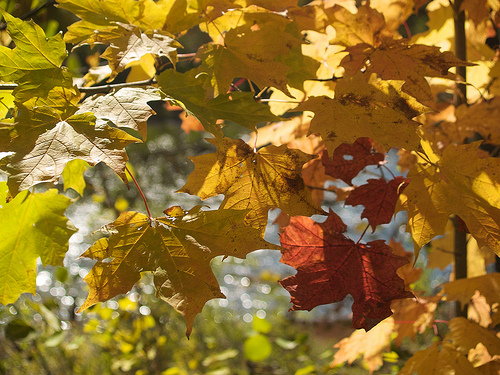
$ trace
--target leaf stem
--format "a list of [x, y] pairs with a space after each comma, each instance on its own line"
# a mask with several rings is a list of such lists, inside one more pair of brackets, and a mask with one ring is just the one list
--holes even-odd
[[125, 170], [129, 175], [132, 179], [138, 190], [144, 202], [146, 210], [147, 210], [148, 216], [150, 220], [153, 220], [148, 204], [145, 196], [137, 181], [133, 175], [128, 168], [129, 167], [125, 167]]
[[364, 236], [370, 226], [369, 222], [366, 227], [362, 233], [360, 237], [356, 243], [356, 244], [360, 244], [359, 243]]
[[390, 168], [385, 165], [382, 165], [382, 167], [386, 169], [391, 175], [394, 180], [396, 177], [392, 171], [391, 172]]

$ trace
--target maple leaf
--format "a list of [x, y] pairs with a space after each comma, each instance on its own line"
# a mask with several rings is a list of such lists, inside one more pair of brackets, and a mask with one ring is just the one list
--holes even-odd
[[453, 345], [446, 341], [441, 342], [435, 342], [427, 349], [415, 353], [405, 364], [398, 374], [403, 375], [445, 375], [449, 374], [462, 375], [478, 375], [483, 374], [478, 369], [474, 368], [464, 355], [455, 349]]
[[333, 348], [340, 348], [334, 355], [334, 360], [331, 365], [333, 367], [346, 362], [351, 365], [360, 355], [363, 355], [363, 360], [366, 364], [371, 374], [383, 365], [383, 352], [390, 352], [391, 344], [391, 337], [394, 327], [394, 319], [390, 317], [378, 324], [368, 332], [361, 330], [357, 330], [348, 337], [335, 344]]
[[467, 15], [474, 23], [477, 27], [482, 22], [490, 19], [490, 5], [496, 4], [493, 7], [495, 11], [498, 11], [499, 9], [498, 3], [486, 0], [464, 0], [460, 6], [460, 11], [466, 11]]
[[12, 16], [0, 8], [0, 10], [7, 24], [7, 31], [12, 38], [16, 45], [14, 50], [0, 45], [0, 79], [4, 81], [19, 82], [26, 73], [35, 72], [38, 76], [45, 74], [40, 71], [60, 70], [60, 66], [67, 55], [65, 44], [62, 39], [62, 35], [58, 34], [48, 39], [42, 29], [32, 21], [26, 22]]
[[205, 63], [199, 68], [208, 73], [211, 78], [211, 83], [215, 90], [215, 95], [226, 92], [234, 78], [243, 77], [255, 82], [260, 87], [272, 86], [288, 94], [287, 84], [288, 80], [287, 75], [289, 67], [277, 58], [287, 56], [293, 48], [301, 44], [301, 40], [285, 30], [286, 24], [266, 24], [259, 25], [258, 30], [253, 30], [250, 24], [230, 30], [224, 36], [224, 46], [211, 44], [200, 49], [199, 56]]
[[432, 105], [433, 97], [428, 83], [424, 77], [438, 77], [452, 79], [456, 79], [456, 75], [447, 71], [453, 66], [471, 66], [476, 65], [458, 59], [450, 51], [440, 52], [439, 47], [418, 44], [408, 45], [406, 41], [385, 38], [377, 49], [368, 43], [361, 43], [345, 49], [349, 54], [342, 60], [341, 64], [345, 69], [345, 74], [354, 75], [360, 71], [366, 70], [365, 74], [376, 73], [384, 80], [400, 80], [405, 82], [401, 89], [406, 93], [414, 97], [422, 103]]
[[384, 16], [376, 10], [371, 7], [369, 3], [365, 3], [357, 9], [357, 13], [353, 14], [345, 8], [339, 5], [335, 5], [332, 12], [334, 20], [332, 24], [335, 30], [336, 34], [332, 44], [337, 44], [345, 46], [352, 46], [361, 43], [366, 43], [370, 45], [378, 45], [384, 34], [385, 23]]
[[[202, 309], [206, 302], [214, 298], [225, 298], [210, 267], [211, 260], [217, 256], [233, 256], [244, 258], [252, 251], [263, 248], [280, 249], [275, 245], [271, 244], [261, 238], [258, 230], [244, 225], [243, 220], [248, 211], [242, 210], [232, 210], [202, 211], [199, 205], [187, 212], [176, 206], [164, 211], [167, 216], [150, 220], [147, 216], [136, 212], [124, 212], [113, 222], [105, 226], [102, 230], [110, 233], [110, 237], [100, 239], [81, 256], [98, 261], [84, 279], [89, 284], [90, 292], [85, 302], [80, 308], [79, 312], [99, 302], [107, 301], [117, 295], [128, 292], [141, 277], [141, 272], [152, 271], [157, 295], [172, 306], [183, 315], [187, 326], [186, 335], [190, 335], [195, 317]], [[245, 238], [244, 244], [240, 239]]]
[[422, 333], [434, 324], [435, 312], [439, 302], [442, 298], [442, 296], [438, 295], [437, 296], [414, 299], [403, 299], [392, 301], [391, 308], [394, 312], [393, 317], [396, 322], [398, 322], [395, 326], [395, 330], [398, 334], [394, 341], [397, 346], [401, 345], [405, 336], [413, 340], [417, 333]]
[[486, 275], [465, 279], [458, 279], [443, 285], [443, 290], [447, 297], [447, 300], [457, 300], [463, 305], [467, 304], [474, 295], [477, 289], [481, 295], [485, 297], [487, 302], [490, 306], [499, 302], [500, 288], [500, 273], [495, 272]]
[[490, 330], [462, 317], [458, 317], [450, 320], [448, 324], [450, 331], [446, 336], [447, 340], [451, 341], [458, 351], [462, 352], [463, 354], [467, 354], [469, 350], [475, 348], [478, 343], [482, 343], [486, 348], [491, 356], [500, 355], [500, 340], [493, 331]]
[[42, 121], [38, 124], [33, 124], [26, 126], [24, 132], [11, 141], [10, 148], [14, 153], [3, 158], [0, 162], [0, 168], [9, 174], [8, 183], [10, 191], [15, 194], [20, 191], [42, 182], [57, 182], [67, 162], [74, 159], [81, 159], [86, 161], [92, 166], [102, 161], [115, 171], [126, 184], [129, 184], [124, 171], [127, 158], [124, 147], [139, 140], [118, 129], [107, 126], [96, 128], [94, 124], [95, 117], [90, 113], [72, 115], [64, 120], [60, 120], [52, 118], [51, 121]]
[[137, 88], [130, 87], [112, 91], [105, 95], [100, 94], [91, 96], [85, 99], [76, 113], [92, 112], [96, 118], [96, 126], [100, 127], [110, 122], [118, 127], [126, 127], [137, 131], [141, 136], [144, 142], [147, 137], [147, 121], [149, 117], [155, 113], [147, 103], [151, 101], [156, 101], [162, 99], [157, 89], [151, 87], [147, 88]]
[[[284, 145], [277, 147], [272, 145], [261, 149], [256, 153], [244, 141], [225, 138], [215, 153], [194, 157], [195, 169], [189, 176], [186, 184], [177, 192], [181, 192], [198, 195], [202, 200], [220, 194], [225, 194], [225, 199], [221, 204], [221, 208], [242, 209], [252, 209], [246, 218], [250, 224], [263, 232], [267, 224], [268, 210], [272, 208], [280, 208], [291, 216], [320, 214], [324, 213], [312, 200], [310, 191], [305, 185], [301, 175], [302, 165], [315, 157], [297, 150], [289, 149]], [[208, 140], [215, 145], [215, 140]]]
[[488, 246], [498, 254], [500, 253], [500, 194], [500, 183], [499, 176], [500, 160], [493, 158], [478, 158], [477, 153], [479, 142], [470, 144], [457, 146], [451, 145], [445, 149], [441, 158], [433, 153], [429, 146], [423, 143], [430, 162], [417, 164], [409, 173], [408, 177], [411, 181], [403, 194], [408, 198], [403, 204], [408, 211], [409, 218], [407, 229], [412, 235], [416, 252], [425, 244], [438, 235], [443, 234], [450, 214], [460, 215], [473, 237], [477, 240], [480, 247]]
[[325, 167], [325, 173], [335, 178], [341, 179], [349, 185], [352, 185], [352, 179], [358, 175], [360, 171], [369, 165], [380, 165], [385, 159], [385, 155], [374, 150], [372, 141], [370, 138], [360, 137], [352, 144], [343, 143], [334, 150], [331, 161], [327, 150], [323, 151], [322, 158], [322, 162]]
[[404, 280], [407, 290], [410, 290], [410, 284], [411, 284], [419, 280], [423, 271], [422, 269], [418, 268], [414, 268], [414, 252], [406, 251], [402, 244], [391, 239], [388, 245], [393, 249], [393, 253], [399, 256], [406, 257], [408, 261], [408, 263], [397, 270], [397, 273], [399, 277]]
[[69, 161], [64, 168], [62, 175], [64, 183], [64, 191], [70, 188], [74, 190], [82, 197], [86, 185], [83, 174], [90, 166], [86, 161], [79, 159], [75, 159]]
[[334, 99], [326, 97], [311, 97], [294, 110], [301, 111], [314, 111], [314, 117], [311, 121], [310, 133], [319, 133], [327, 146], [329, 153], [333, 153], [336, 147], [343, 143], [351, 143], [361, 137], [369, 137], [383, 144], [386, 149], [394, 147], [403, 147], [407, 149], [417, 149], [419, 138], [416, 131], [419, 124], [411, 119], [427, 110], [408, 96], [400, 93], [401, 82], [376, 81], [375, 77], [371, 78], [370, 82], [367, 82], [361, 73], [349, 79], [344, 78], [337, 84]]
[[45, 192], [35, 194], [25, 191], [13, 198], [9, 203], [5, 203], [7, 192], [6, 182], [0, 182], [0, 228], [2, 241], [0, 241], [0, 303], [4, 305], [15, 302], [22, 292], [35, 294], [36, 286], [37, 259], [40, 258], [44, 266], [49, 265], [63, 265], [63, 260], [68, 247], [68, 241], [72, 234], [77, 231], [71, 222], [64, 216], [64, 211], [73, 202], [68, 198], [59, 194], [55, 188]]
[[458, 134], [462, 137], [453, 137], [453, 140], [459, 143], [463, 143], [464, 139], [468, 137], [472, 138], [476, 132], [484, 139], [494, 144], [500, 144], [500, 131], [498, 127], [498, 123], [494, 121], [500, 114], [500, 97], [495, 97], [490, 100], [477, 103], [470, 106], [462, 105], [455, 110], [456, 122], [449, 125], [458, 130]]
[[363, 218], [367, 218], [374, 232], [377, 225], [389, 223], [392, 219], [397, 202], [401, 193], [408, 184], [409, 180], [403, 177], [397, 177], [387, 182], [384, 178], [376, 179], [368, 179], [366, 184], [356, 187], [345, 201], [345, 204], [353, 206], [361, 205], [365, 206], [361, 216]]
[[162, 73], [158, 77], [158, 82], [162, 91], [167, 95], [180, 102], [181, 106], [186, 109], [187, 113], [194, 116], [202, 123], [206, 130], [216, 134], [220, 134], [220, 129], [215, 125], [218, 119], [233, 121], [252, 130], [255, 129], [256, 124], [260, 122], [275, 121], [282, 119], [272, 114], [267, 106], [254, 100], [254, 95], [250, 92], [234, 92], [220, 95], [215, 98], [207, 100], [205, 96], [204, 83], [203, 75], [199, 76], [197, 71], [193, 70], [183, 73], [174, 72], [173, 68]]
[[367, 331], [392, 314], [390, 304], [392, 300], [403, 298], [412, 297], [412, 293], [405, 291], [404, 281], [396, 274], [396, 270], [408, 262], [405, 258], [394, 255], [391, 248], [381, 240], [372, 241], [365, 244], [355, 242], [343, 235], [347, 228], [340, 218], [332, 210], [324, 223], [317, 223], [306, 217], [294, 217], [279, 238], [283, 248], [281, 262], [296, 268], [297, 274], [281, 280], [280, 284], [290, 292], [293, 305], [292, 310], [310, 310], [316, 306], [341, 301], [349, 294], [354, 297], [352, 328], [363, 328]]
[[174, 67], [177, 62], [177, 48], [182, 47], [180, 43], [176, 41], [172, 35], [166, 32], [156, 30], [152, 31], [141, 32], [140, 28], [132, 25], [123, 24], [119, 23], [119, 36], [115, 38], [107, 40], [110, 45], [100, 57], [107, 59], [112, 71], [109, 81], [112, 80], [132, 62], [140, 60], [143, 55], [148, 54], [160, 57], [165, 55], [172, 63]]

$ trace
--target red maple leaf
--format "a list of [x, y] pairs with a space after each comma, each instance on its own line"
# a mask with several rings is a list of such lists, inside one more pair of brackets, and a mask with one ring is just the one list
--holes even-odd
[[391, 300], [413, 297], [412, 293], [405, 291], [404, 281], [395, 272], [409, 261], [403, 257], [394, 255], [391, 248], [382, 240], [372, 241], [365, 244], [356, 243], [342, 234], [347, 228], [340, 218], [331, 210], [325, 223], [317, 223], [307, 217], [297, 216], [291, 218], [291, 222], [280, 236], [280, 240], [283, 247], [281, 262], [296, 268], [297, 274], [281, 280], [280, 284], [291, 294], [292, 310], [310, 310], [319, 305], [342, 301], [350, 293], [354, 299], [352, 327], [368, 330], [393, 313], [390, 308]]
[[330, 160], [326, 149], [322, 155], [322, 161], [325, 167], [325, 173], [335, 178], [340, 179], [352, 186], [352, 179], [357, 176], [359, 172], [369, 165], [377, 165], [384, 161], [385, 155], [374, 151], [373, 146], [373, 141], [369, 138], [363, 137], [357, 139], [352, 145], [344, 143], [337, 147], [334, 152], [331, 160]]
[[363, 218], [367, 218], [374, 232], [377, 225], [389, 223], [392, 219], [397, 201], [399, 196], [403, 190], [409, 183], [409, 179], [399, 176], [388, 182], [383, 178], [377, 179], [369, 179], [366, 184], [358, 186], [354, 189], [346, 200], [345, 204], [353, 206], [361, 205], [365, 206], [361, 216]]

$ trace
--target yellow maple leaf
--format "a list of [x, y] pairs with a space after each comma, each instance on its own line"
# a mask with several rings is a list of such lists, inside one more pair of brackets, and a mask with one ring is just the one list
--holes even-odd
[[409, 96], [401, 93], [402, 82], [377, 81], [374, 75], [368, 83], [361, 73], [350, 79], [342, 79], [337, 85], [335, 98], [321, 97], [312, 97], [295, 110], [312, 111], [315, 115], [311, 122], [310, 133], [319, 133], [327, 146], [329, 153], [332, 154], [336, 147], [343, 143], [352, 143], [360, 137], [368, 137], [380, 142], [388, 149], [395, 147], [403, 147], [407, 149], [415, 149], [419, 142], [416, 130], [419, 124], [411, 119], [427, 110], [425, 106], [419, 104]]
[[398, 334], [395, 340], [395, 344], [399, 346], [405, 337], [414, 338], [417, 333], [423, 333], [426, 329], [434, 324], [435, 312], [439, 302], [442, 298], [441, 294], [436, 296], [413, 299], [412, 298], [395, 300], [391, 302], [391, 308], [394, 313], [393, 317], [396, 323], [395, 330]]
[[[466, 224], [471, 234], [477, 241], [480, 247], [487, 246], [500, 255], [500, 160], [495, 158], [479, 158], [477, 154], [478, 143], [457, 146], [451, 145], [445, 149], [441, 158], [434, 154], [429, 162], [417, 164], [407, 176], [412, 180], [404, 192], [407, 199], [404, 203], [409, 215], [407, 229], [412, 235], [416, 253], [433, 238], [444, 233], [448, 217], [452, 214], [459, 215]], [[426, 149], [430, 150], [427, 142]]]
[[391, 316], [378, 324], [368, 332], [363, 329], [356, 330], [348, 337], [343, 339], [333, 347], [340, 349], [334, 354], [334, 360], [331, 365], [332, 367], [346, 362], [351, 365], [361, 354], [371, 374], [383, 365], [383, 360], [382, 353], [390, 351], [391, 337], [394, 327], [394, 320]]
[[490, 330], [462, 317], [458, 317], [449, 321], [448, 327], [449, 325], [450, 332], [446, 335], [445, 339], [449, 340], [458, 350], [465, 354], [469, 353], [469, 350], [476, 347], [478, 343], [482, 343], [487, 348], [490, 355], [500, 355], [500, 340], [493, 331]]
[[492, 273], [472, 278], [455, 280], [449, 283], [444, 284], [443, 290], [447, 297], [447, 300], [457, 300], [463, 305], [467, 304], [477, 291], [484, 297], [489, 305], [500, 302], [500, 273]]
[[[235, 210], [202, 211], [199, 205], [187, 212], [176, 206], [166, 210], [166, 217], [151, 220], [145, 215], [135, 212], [124, 212], [113, 222], [105, 226], [102, 231], [110, 233], [110, 237], [100, 239], [81, 256], [98, 261], [84, 279], [89, 285], [89, 294], [79, 312], [99, 302], [106, 301], [115, 296], [128, 292], [141, 277], [141, 272], [150, 271], [153, 275], [157, 295], [172, 306], [185, 317], [187, 328], [187, 336], [191, 331], [195, 316], [200, 312], [207, 301], [214, 298], [225, 298], [210, 267], [210, 263], [213, 258], [220, 255], [244, 258], [251, 251], [264, 248], [279, 249], [279, 247], [267, 242], [260, 237], [260, 231], [242, 224], [247, 211]], [[244, 245], [240, 239], [245, 238]]]
[[286, 24], [271, 24], [265, 23], [256, 28], [252, 28], [251, 24], [230, 30], [225, 34], [224, 45], [207, 45], [200, 50], [200, 56], [205, 62], [199, 69], [209, 74], [211, 83], [215, 90], [215, 96], [220, 93], [226, 93], [233, 79], [237, 77], [244, 77], [254, 82], [260, 87], [270, 86], [275, 87], [288, 94], [287, 84], [288, 80], [287, 75], [290, 68], [284, 62], [280, 61], [280, 57], [284, 58], [291, 53], [292, 49], [300, 45], [301, 40], [285, 30]]
[[483, 373], [475, 369], [465, 356], [457, 350], [453, 345], [446, 341], [442, 342], [435, 342], [427, 349], [419, 351], [407, 361], [404, 367], [400, 370], [399, 375], [447, 375], [451, 374], [458, 375], [479, 375]]
[[405, 80], [402, 90], [422, 103], [429, 105], [433, 105], [433, 97], [428, 83], [425, 77], [438, 77], [450, 79], [456, 79], [456, 75], [447, 71], [452, 67], [461, 66], [471, 66], [476, 65], [458, 59], [449, 51], [441, 52], [438, 47], [417, 44], [413, 45], [408, 45], [407, 41], [385, 38], [377, 48], [367, 43], [361, 43], [345, 49], [350, 54], [343, 59], [341, 64], [345, 69], [346, 75], [352, 75], [365, 70], [369, 73], [376, 73], [384, 80]]
[[[255, 153], [252, 148], [239, 139], [235, 140], [225, 138], [216, 153], [194, 157], [195, 169], [190, 175], [185, 186], [178, 191], [196, 195], [204, 199], [220, 194], [224, 194], [225, 198], [221, 205], [222, 208], [240, 209], [251, 209], [247, 217], [248, 223], [263, 232], [267, 224], [268, 209], [273, 208], [280, 208], [291, 216], [300, 215], [307, 216], [324, 213], [312, 200], [310, 191], [305, 185], [301, 175], [302, 165], [315, 157], [296, 150], [289, 149], [284, 145], [279, 147], [273, 146], [264, 147]], [[215, 144], [216, 141], [209, 141]]]

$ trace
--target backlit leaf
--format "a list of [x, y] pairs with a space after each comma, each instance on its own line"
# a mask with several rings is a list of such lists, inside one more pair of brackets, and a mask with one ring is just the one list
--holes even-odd
[[205, 91], [203, 88], [206, 76], [202, 75], [197, 75], [196, 71], [192, 70], [186, 73], [179, 73], [171, 69], [160, 74], [158, 80], [161, 90], [166, 94], [177, 101], [180, 101], [189, 114], [195, 116], [204, 126], [207, 131], [218, 134], [216, 123], [218, 119], [233, 121], [241, 125], [253, 130], [258, 122], [276, 121], [282, 119], [270, 112], [269, 107], [261, 103], [255, 102], [253, 93], [247, 92], [234, 92], [220, 95], [215, 98], [206, 100], [205, 95]]
[[83, 174], [90, 166], [86, 161], [79, 159], [75, 159], [69, 161], [64, 168], [62, 175], [64, 182], [64, 191], [70, 188], [74, 190], [82, 197], [86, 185]]
[[409, 181], [403, 177], [397, 177], [387, 182], [385, 179], [368, 179], [367, 183], [356, 187], [345, 201], [345, 204], [353, 206], [362, 205], [365, 207], [360, 217], [367, 219], [374, 232], [377, 225], [389, 223], [392, 219], [399, 196], [407, 185]]
[[367, 243], [356, 243], [343, 234], [347, 228], [335, 212], [331, 211], [325, 223], [316, 223], [312, 219], [300, 216], [293, 218], [279, 238], [283, 247], [281, 262], [296, 268], [297, 274], [281, 280], [280, 284], [290, 292], [293, 305], [292, 310], [310, 310], [316, 306], [341, 301], [350, 293], [354, 299], [352, 328], [363, 328], [367, 331], [392, 314], [390, 307], [391, 300], [412, 297], [412, 293], [405, 291], [404, 281], [396, 274], [396, 270], [408, 262], [405, 258], [394, 255], [391, 248], [381, 240], [372, 241]]
[[59, 69], [61, 64], [67, 55], [65, 45], [62, 39], [62, 35], [58, 34], [51, 38], [46, 38], [45, 34], [41, 28], [32, 21], [26, 22], [12, 16], [0, 8], [1, 12], [8, 25], [8, 31], [16, 45], [14, 50], [0, 45], [0, 79], [4, 81], [19, 81], [26, 73], [36, 71], [40, 76], [40, 71], [47, 70]]
[[333, 348], [340, 348], [334, 355], [334, 360], [331, 365], [333, 367], [346, 362], [351, 365], [358, 357], [363, 356], [363, 360], [366, 364], [371, 374], [383, 365], [383, 352], [390, 352], [391, 337], [394, 327], [394, 319], [390, 317], [378, 324], [368, 332], [361, 329], [354, 332], [348, 337], [335, 344]]
[[107, 126], [98, 128], [94, 125], [95, 117], [90, 113], [72, 115], [65, 120], [61, 120], [54, 123], [41, 123], [49, 128], [45, 131], [44, 127], [39, 126], [14, 139], [11, 148], [15, 153], [4, 158], [0, 167], [9, 174], [8, 184], [11, 192], [15, 193], [42, 182], [57, 182], [67, 162], [74, 159], [81, 159], [92, 165], [103, 162], [115, 171], [125, 183], [128, 183], [124, 170], [127, 158], [124, 147], [139, 140], [118, 129]]
[[81, 105], [77, 113], [92, 112], [96, 118], [96, 125], [100, 127], [110, 122], [118, 127], [126, 127], [134, 130], [139, 133], [144, 141], [147, 139], [147, 121], [151, 115], [156, 114], [147, 102], [160, 100], [161, 97], [157, 89], [151, 88], [139, 88], [130, 87], [112, 91], [105, 95], [99, 94], [88, 97]]
[[447, 341], [435, 342], [427, 349], [419, 351], [412, 356], [398, 374], [403, 375], [447, 375], [451, 374], [458, 375], [478, 375], [482, 374], [478, 369], [474, 368], [464, 355], [458, 351]]
[[351, 144], [344, 143], [338, 146], [333, 153], [331, 161], [326, 150], [322, 153], [322, 162], [325, 167], [325, 173], [335, 178], [340, 179], [352, 186], [352, 179], [358, 175], [367, 165], [379, 165], [385, 160], [385, 155], [374, 150], [372, 140], [365, 137], [361, 137]]
[[187, 336], [191, 332], [195, 316], [200, 312], [207, 301], [214, 298], [225, 298], [210, 267], [210, 263], [213, 258], [220, 255], [244, 258], [250, 252], [262, 248], [277, 249], [278, 247], [263, 240], [260, 236], [260, 232], [243, 224], [243, 219], [247, 212], [242, 210], [201, 211], [201, 206], [196, 206], [188, 212], [180, 213], [180, 208], [175, 209], [179, 214], [150, 220], [147, 216], [136, 212], [124, 212], [113, 222], [105, 226], [102, 231], [110, 233], [110, 237], [100, 239], [81, 256], [98, 261], [84, 280], [89, 284], [90, 291], [86, 301], [80, 308], [81, 311], [101, 301], [106, 301], [115, 296], [128, 292], [141, 277], [141, 272], [149, 271], [153, 273], [157, 296], [171, 305], [184, 316], [187, 326]]
[[288, 92], [287, 85], [287, 73], [289, 69], [285, 63], [279, 61], [280, 56], [286, 57], [294, 47], [300, 45], [300, 39], [285, 31], [284, 26], [264, 24], [255, 30], [248, 26], [243, 29], [234, 29], [227, 32], [224, 38], [224, 45], [208, 45], [200, 52], [200, 56], [206, 64], [200, 67], [210, 75], [212, 85], [215, 89], [216, 94], [226, 92], [234, 78], [243, 77], [255, 82], [260, 87], [271, 86], [279, 89], [284, 92]]
[[112, 72], [111, 76], [109, 80], [113, 80], [116, 75], [128, 67], [131, 62], [139, 61], [143, 55], [148, 54], [161, 57], [162, 56], [167, 56], [174, 66], [177, 62], [177, 48], [183, 47], [169, 33], [156, 30], [143, 32], [137, 27], [131, 25], [119, 24], [119, 28], [120, 35], [107, 41], [110, 45], [100, 57], [107, 59], [111, 68]]
[[320, 133], [328, 148], [329, 153], [333, 153], [336, 147], [343, 143], [351, 143], [361, 137], [368, 137], [380, 142], [388, 149], [395, 147], [403, 147], [407, 149], [416, 149], [419, 139], [416, 131], [418, 123], [411, 119], [419, 114], [425, 112], [425, 108], [406, 95], [401, 94], [401, 83], [391, 83], [384, 81], [373, 81], [373, 84], [367, 83], [362, 75], [358, 75], [350, 79], [343, 79], [336, 85], [336, 94], [334, 99], [326, 97], [312, 97], [295, 109], [301, 111], [314, 111], [314, 117], [311, 121], [310, 133]]
[[472, 235], [477, 241], [479, 246], [487, 246], [496, 252], [500, 254], [500, 161], [496, 158], [479, 158], [477, 154], [478, 143], [457, 146], [451, 145], [445, 149], [442, 158], [432, 163], [417, 164], [407, 176], [411, 181], [404, 193], [407, 197], [406, 205], [409, 215], [407, 230], [411, 232], [416, 251], [436, 236], [443, 234], [449, 215], [456, 214], [461, 217]]
[[297, 150], [288, 149], [285, 145], [279, 147], [273, 146], [264, 147], [256, 153], [246, 144], [241, 140], [232, 140], [226, 137], [223, 143], [215, 153], [194, 157], [195, 169], [190, 175], [186, 185], [178, 191], [200, 196], [202, 200], [220, 194], [224, 194], [225, 198], [220, 207], [243, 210], [251, 209], [247, 217], [249, 223], [263, 232], [267, 224], [268, 210], [272, 208], [279, 208], [291, 215], [310, 215], [324, 213], [312, 200], [310, 192], [305, 185], [301, 175], [302, 165], [314, 157]]
[[500, 338], [498, 338], [494, 332], [482, 327], [476, 323], [462, 317], [458, 317], [450, 320], [449, 325], [450, 332], [446, 335], [446, 339], [450, 340], [457, 349], [466, 355], [470, 349], [472, 349], [476, 347], [478, 343], [482, 343], [487, 348], [489, 353], [491, 356], [500, 355]]
[[[0, 304], [14, 303], [22, 293], [30, 293], [35, 294], [36, 288], [37, 260], [40, 256], [43, 265], [62, 266], [64, 257], [68, 247], [68, 240], [76, 230], [72, 223], [64, 216], [64, 212], [71, 203], [70, 199], [58, 193], [56, 189], [52, 189], [43, 193], [34, 194], [27, 191], [21, 193], [8, 203], [0, 202], [0, 236], [2, 240], [0, 244]], [[1, 182], [2, 191], [5, 187], [5, 182]]]
[[475, 65], [456, 58], [450, 51], [440, 52], [440, 48], [426, 45], [409, 45], [403, 40], [394, 40], [387, 38], [376, 48], [366, 43], [346, 48], [349, 55], [343, 59], [341, 64], [345, 69], [347, 75], [353, 75], [362, 70], [366, 70], [365, 74], [376, 73], [384, 80], [401, 80], [405, 82], [401, 89], [406, 93], [414, 97], [422, 103], [427, 104], [433, 101], [431, 91], [425, 77], [437, 77], [455, 79], [456, 75], [447, 71], [453, 66], [470, 66]]
[[485, 297], [488, 304], [492, 305], [500, 302], [500, 273], [495, 272], [482, 276], [466, 279], [460, 279], [444, 284], [443, 290], [446, 295], [448, 300], [457, 300], [463, 305], [467, 304], [474, 295], [476, 290], [480, 292], [481, 295]]

